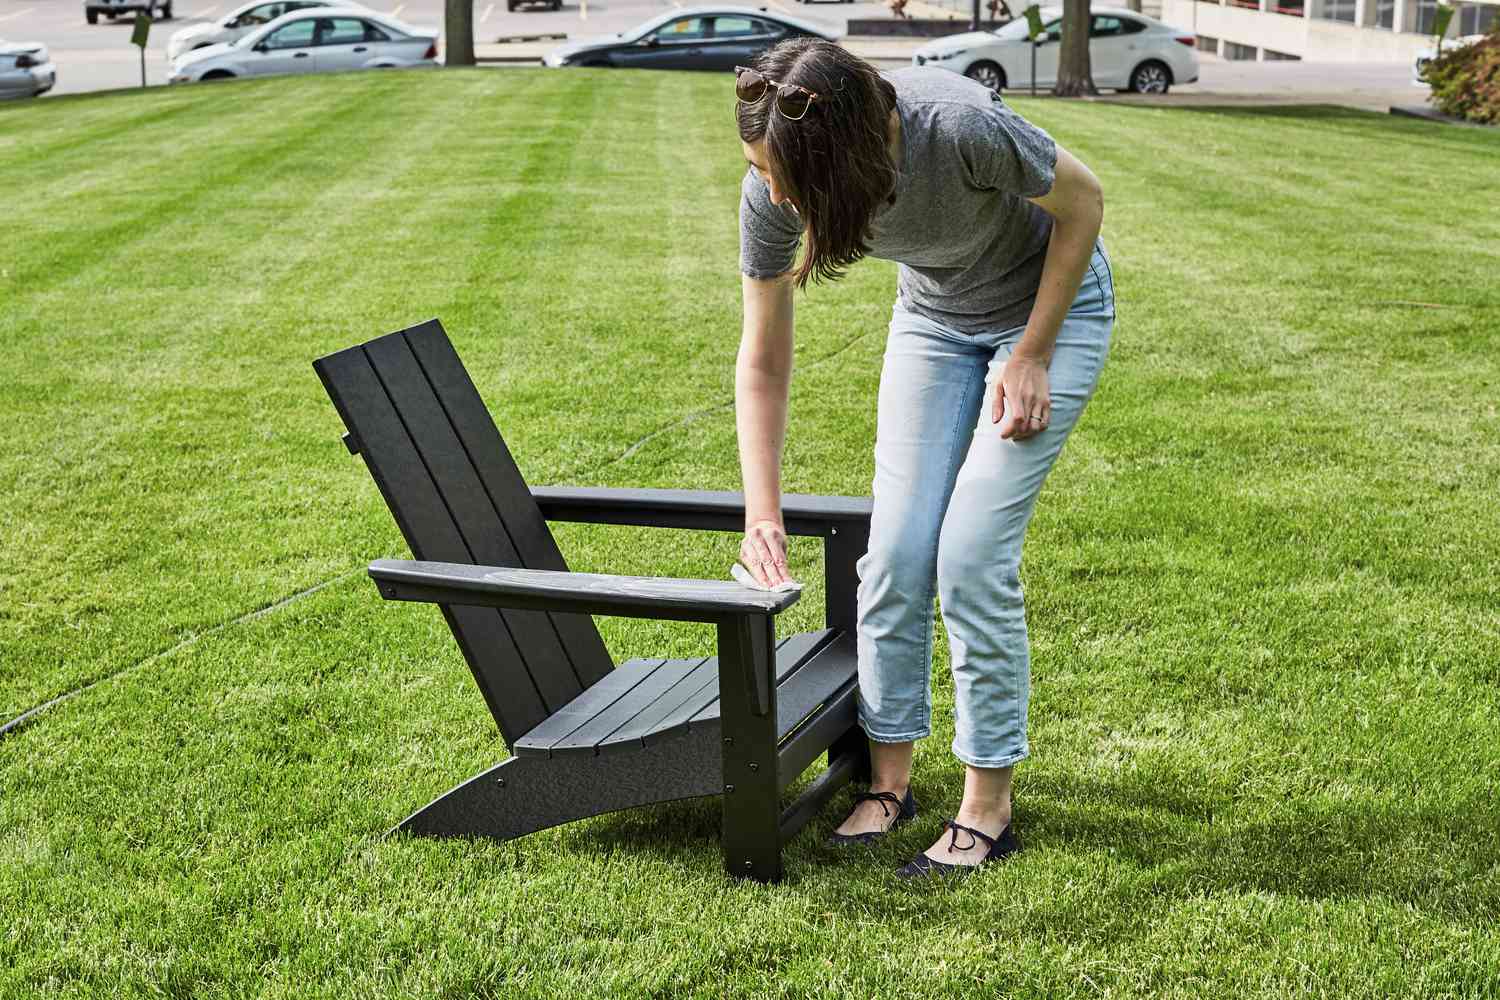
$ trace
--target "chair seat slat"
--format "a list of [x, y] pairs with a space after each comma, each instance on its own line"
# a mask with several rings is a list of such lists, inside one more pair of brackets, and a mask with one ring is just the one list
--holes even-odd
[[659, 666], [669, 661], [660, 659], [633, 661], [614, 670], [518, 740], [514, 748], [515, 753], [548, 755], [552, 747], [563, 740], [629, 692]]
[[[717, 658], [710, 658], [705, 682], [689, 697], [684, 699], [651, 722], [649, 731], [619, 733], [621, 739], [639, 739], [644, 745], [686, 729], [691, 722], [718, 717], [718, 671]], [[820, 648], [836, 635], [836, 630], [822, 629], [785, 637], [778, 642], [776, 656], [778, 692], [782, 688], [788, 678], [805, 663], [810, 653]]]
[[[692, 725], [716, 721], [719, 716], [719, 682], [717, 658], [629, 661], [516, 743], [516, 753], [525, 755], [594, 754], [648, 746], [686, 731]], [[783, 736], [855, 673], [851, 641], [842, 640], [837, 629], [821, 629], [786, 637], [778, 643], [776, 655], [778, 684], [778, 732]]]

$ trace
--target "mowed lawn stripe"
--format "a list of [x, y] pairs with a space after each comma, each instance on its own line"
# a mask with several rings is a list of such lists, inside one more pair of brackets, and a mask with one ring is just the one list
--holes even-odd
[[[229, 193], [266, 192], [279, 176], [301, 166], [308, 182], [316, 184], [314, 149], [329, 143], [345, 142], [366, 134], [379, 141], [382, 131], [393, 133], [388, 118], [383, 129], [375, 113], [394, 84], [388, 80], [385, 87], [363, 90], [315, 114], [301, 113], [277, 122], [277, 129], [236, 134], [225, 121], [214, 143], [215, 155], [208, 163], [183, 164], [163, 177], [153, 177], [149, 190], [107, 196], [89, 221], [96, 225], [68, 227], [69, 239], [49, 241], [38, 248], [39, 252], [20, 262], [8, 279], [19, 289], [43, 282], [56, 285], [113, 267], [118, 252], [146, 242], [156, 248], [155, 263], [158, 267], [171, 246], [155, 240], [161, 230], [180, 218], [180, 211], [194, 212], [210, 208]], [[169, 184], [177, 171], [185, 175], [183, 183]]]
[[[1212, 266], [1222, 288], [1233, 289], [1237, 273], [1253, 288], [1253, 276], [1283, 276], [1278, 301], [1305, 304], [1315, 297], [1347, 307], [1360, 305], [1371, 297], [1403, 298], [1373, 279], [1382, 269], [1350, 265], [1373, 248], [1411, 268], [1402, 277], [1424, 282], [1435, 278], [1439, 288], [1419, 284], [1404, 297], [1498, 307], [1496, 284], [1480, 280], [1485, 256], [1448, 260], [1454, 271], [1431, 269], [1429, 248], [1411, 235], [1439, 220], [1451, 239], [1482, 238], [1494, 231], [1495, 220], [1443, 197], [1443, 184], [1425, 171], [1412, 171], [1414, 148], [1436, 146], [1465, 175], [1484, 173], [1494, 154], [1491, 137], [1453, 137], [1440, 143], [1425, 142], [1422, 123], [1383, 122], [1382, 116], [1329, 109], [1262, 109], [1256, 112], [1209, 110], [1176, 112], [1120, 107], [1113, 121], [1117, 135], [1162, 132], [1155, 144], [1168, 142], [1161, 116], [1177, 114], [1188, 124], [1200, 124], [1197, 140], [1173, 142], [1170, 156], [1147, 158], [1113, 174], [1106, 196], [1111, 218], [1122, 197], [1148, 201], [1160, 212], [1170, 211], [1170, 225], [1178, 232], [1197, 230], [1185, 244], [1157, 244], [1153, 267]], [[1106, 143], [1089, 162], [1109, 173], [1112, 161], [1132, 154], [1128, 140]], [[1172, 250], [1204, 239], [1220, 244], [1224, 252], [1194, 260]], [[1269, 253], [1235, 253], [1234, 244], [1253, 235], [1258, 248], [1272, 242]], [[1118, 232], [1122, 249], [1152, 230], [1135, 226]], [[1369, 122], [1363, 131], [1333, 128], [1340, 120]], [[1038, 120], [1065, 114], [1044, 103], [1037, 106]], [[1209, 128], [1221, 121], [1231, 128], [1215, 135]], [[1206, 290], [1196, 283], [1183, 286], [1201, 294]], [[1063, 136], [1075, 135], [1064, 117]], [[1359, 226], [1346, 224], [1358, 212]], [[1390, 154], [1399, 142], [1401, 155]]]
[[[306, 508], [307, 483], [286, 471], [299, 465], [274, 446], [243, 458], [234, 454], [246, 435], [297, 414], [326, 416], [307, 405], [317, 380], [310, 373], [294, 391], [245, 383], [244, 364], [280, 360], [297, 374], [319, 337], [305, 325], [269, 330], [260, 307], [318, 293], [306, 275], [323, 273], [322, 262], [373, 229], [389, 231], [419, 222], [419, 195], [395, 191], [392, 184], [431, 169], [417, 146], [397, 141], [411, 126], [400, 116], [362, 125], [355, 115], [317, 141], [304, 132], [305, 146], [256, 171], [254, 187], [285, 195], [249, 199], [240, 227], [204, 229], [202, 218], [234, 219], [229, 202], [246, 194], [241, 184], [203, 190], [189, 210], [159, 215], [158, 239], [191, 255], [201, 245], [211, 262], [192, 272], [212, 282], [208, 294], [176, 303], [170, 287], [112, 300], [117, 309], [155, 315], [156, 321], [129, 340], [104, 336], [90, 325], [98, 310], [87, 291], [40, 291], [35, 330], [43, 337], [49, 323], [83, 335], [65, 354], [96, 359], [43, 394], [27, 398], [16, 416], [36, 432], [16, 455], [17, 491], [39, 504], [12, 523], [20, 528], [67, 521], [71, 512], [118, 508], [125, 497], [136, 497], [112, 518], [81, 518], [69, 533], [48, 539], [22, 534], [8, 551], [54, 562], [60, 571], [36, 582], [29, 627], [33, 641], [13, 647], [20, 670], [6, 676], [5, 718], [176, 643], [190, 634], [272, 602], [348, 565], [344, 560], [288, 566], [283, 533], [263, 531], [265, 504], [283, 495], [294, 510]], [[122, 634], [108, 626], [77, 647], [56, 640], [68, 634], [69, 598], [104, 587], [123, 610], [112, 624], [171, 623], [169, 633]], [[352, 140], [359, 133], [390, 151], [358, 163], [325, 183], [292, 183], [320, 161], [322, 142]], [[201, 593], [162, 587], [162, 581], [203, 573], [257, 584], [251, 594], [217, 588]], [[149, 273], [158, 240], [142, 238], [119, 246], [123, 273]], [[59, 435], [88, 447], [87, 460], [58, 467], [45, 456], [58, 453]], [[456, 114], [426, 134], [441, 141], [462, 128]], [[161, 603], [191, 599], [189, 617], [175, 621]], [[165, 448], [176, 460], [163, 467], [150, 461]], [[251, 477], [238, 471], [247, 457], [259, 471]], [[317, 288], [342, 287], [332, 277], [317, 279]], [[224, 519], [225, 510], [243, 511], [242, 519]], [[179, 543], [190, 538], [188, 560]], [[21, 385], [34, 376], [18, 372]]]
[[118, 137], [129, 138], [137, 129], [172, 120], [184, 113], [197, 113], [203, 106], [195, 95], [163, 95], [157, 101], [125, 108], [112, 107], [95, 99], [51, 99], [48, 104], [66, 104], [66, 111], [48, 120], [30, 117], [23, 103], [0, 109], [0, 163], [6, 170], [30, 168], [55, 162], [70, 155], [86, 155]]

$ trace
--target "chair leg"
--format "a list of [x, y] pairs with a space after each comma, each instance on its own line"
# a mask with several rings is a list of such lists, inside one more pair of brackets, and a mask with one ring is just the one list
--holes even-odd
[[762, 684], [760, 680], [774, 678], [774, 625], [771, 616], [750, 614], [719, 621], [717, 628], [720, 672], [720, 703], [722, 735], [723, 807], [722, 842], [726, 869], [731, 875], [772, 882], [782, 879], [780, 786], [778, 778], [776, 683]]
[[461, 784], [404, 820], [396, 829], [417, 835], [486, 837], [506, 840], [579, 819], [651, 803], [718, 794], [722, 791], [720, 729], [711, 723], [696, 726], [681, 736], [656, 743], [636, 751], [617, 751], [594, 756], [565, 755], [549, 758], [526, 756], [512, 757]]
[[836, 628], [851, 636], [856, 635], [857, 623], [858, 560], [868, 551], [870, 527], [867, 522], [851, 523], [832, 529], [824, 539], [824, 561], [826, 601], [825, 620], [827, 628]]
[[[831, 529], [825, 540], [824, 548], [827, 627], [840, 629], [853, 638], [857, 631], [858, 560], [867, 552], [871, 525], [865, 521]], [[856, 724], [830, 746], [827, 757], [829, 767], [845, 753], [855, 753], [855, 767], [850, 780], [865, 784], [870, 780], [871, 768], [868, 740], [863, 730]]]
[[854, 763], [849, 781], [856, 783], [868, 783], [871, 779], [872, 766], [868, 738], [860, 726], [856, 725], [846, 730], [827, 750], [827, 763], [831, 768], [839, 758], [846, 754], [852, 754]]

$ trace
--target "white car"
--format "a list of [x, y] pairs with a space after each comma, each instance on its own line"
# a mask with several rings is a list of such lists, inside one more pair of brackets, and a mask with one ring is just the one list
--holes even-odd
[[[1428, 85], [1425, 75], [1426, 65], [1436, 57], [1436, 50], [1432, 48], [1426, 48], [1418, 51], [1413, 62], [1411, 81], [1413, 85]], [[1441, 49], [1446, 53], [1451, 50], [1469, 45], [1482, 40], [1487, 36], [1481, 34], [1476, 34], [1445, 40]]]
[[217, 44], [182, 54], [172, 67], [169, 83], [297, 73], [326, 72], [372, 68], [437, 66], [437, 31], [408, 25], [365, 8], [319, 7], [289, 13], [231, 43]]
[[316, 6], [362, 7], [363, 5], [342, 0], [253, 0], [219, 19], [189, 26], [178, 30], [170, 37], [167, 47], [167, 62], [173, 62], [184, 53], [214, 44], [233, 42], [256, 28], [269, 23], [287, 13]]
[[[1092, 6], [1089, 49], [1092, 78], [1097, 87], [1164, 94], [1173, 83], [1195, 83], [1199, 73], [1195, 36], [1145, 15], [1123, 8]], [[1027, 20], [1020, 17], [996, 30], [971, 32], [939, 38], [920, 47], [913, 56], [913, 64], [939, 67], [969, 76], [994, 90], [1030, 88], [1032, 81], [1032, 44], [1028, 41]], [[1062, 25], [1062, 7], [1041, 7], [1040, 16], [1046, 33], [1035, 49], [1035, 86], [1050, 89], [1056, 82]]]
[[51, 89], [55, 85], [56, 73], [45, 45], [35, 42], [19, 43], [0, 41], [0, 99], [35, 97]]

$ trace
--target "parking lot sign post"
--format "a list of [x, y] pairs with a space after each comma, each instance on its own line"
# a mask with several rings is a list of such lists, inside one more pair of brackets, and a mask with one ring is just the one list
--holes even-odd
[[131, 43], [139, 47], [141, 63], [141, 82], [143, 89], [146, 85], [145, 54], [150, 27], [153, 19], [147, 13], [138, 12], [135, 17]]
[[1038, 5], [1032, 4], [1023, 12], [1028, 24], [1028, 35], [1030, 43], [1031, 63], [1031, 77], [1030, 90], [1031, 96], [1036, 96], [1036, 52], [1039, 40], [1043, 33], [1043, 27], [1040, 16]]
[[1448, 4], [1439, 2], [1434, 13], [1433, 29], [1435, 37], [1435, 47], [1438, 55], [1442, 55], [1442, 41], [1456, 8]]

